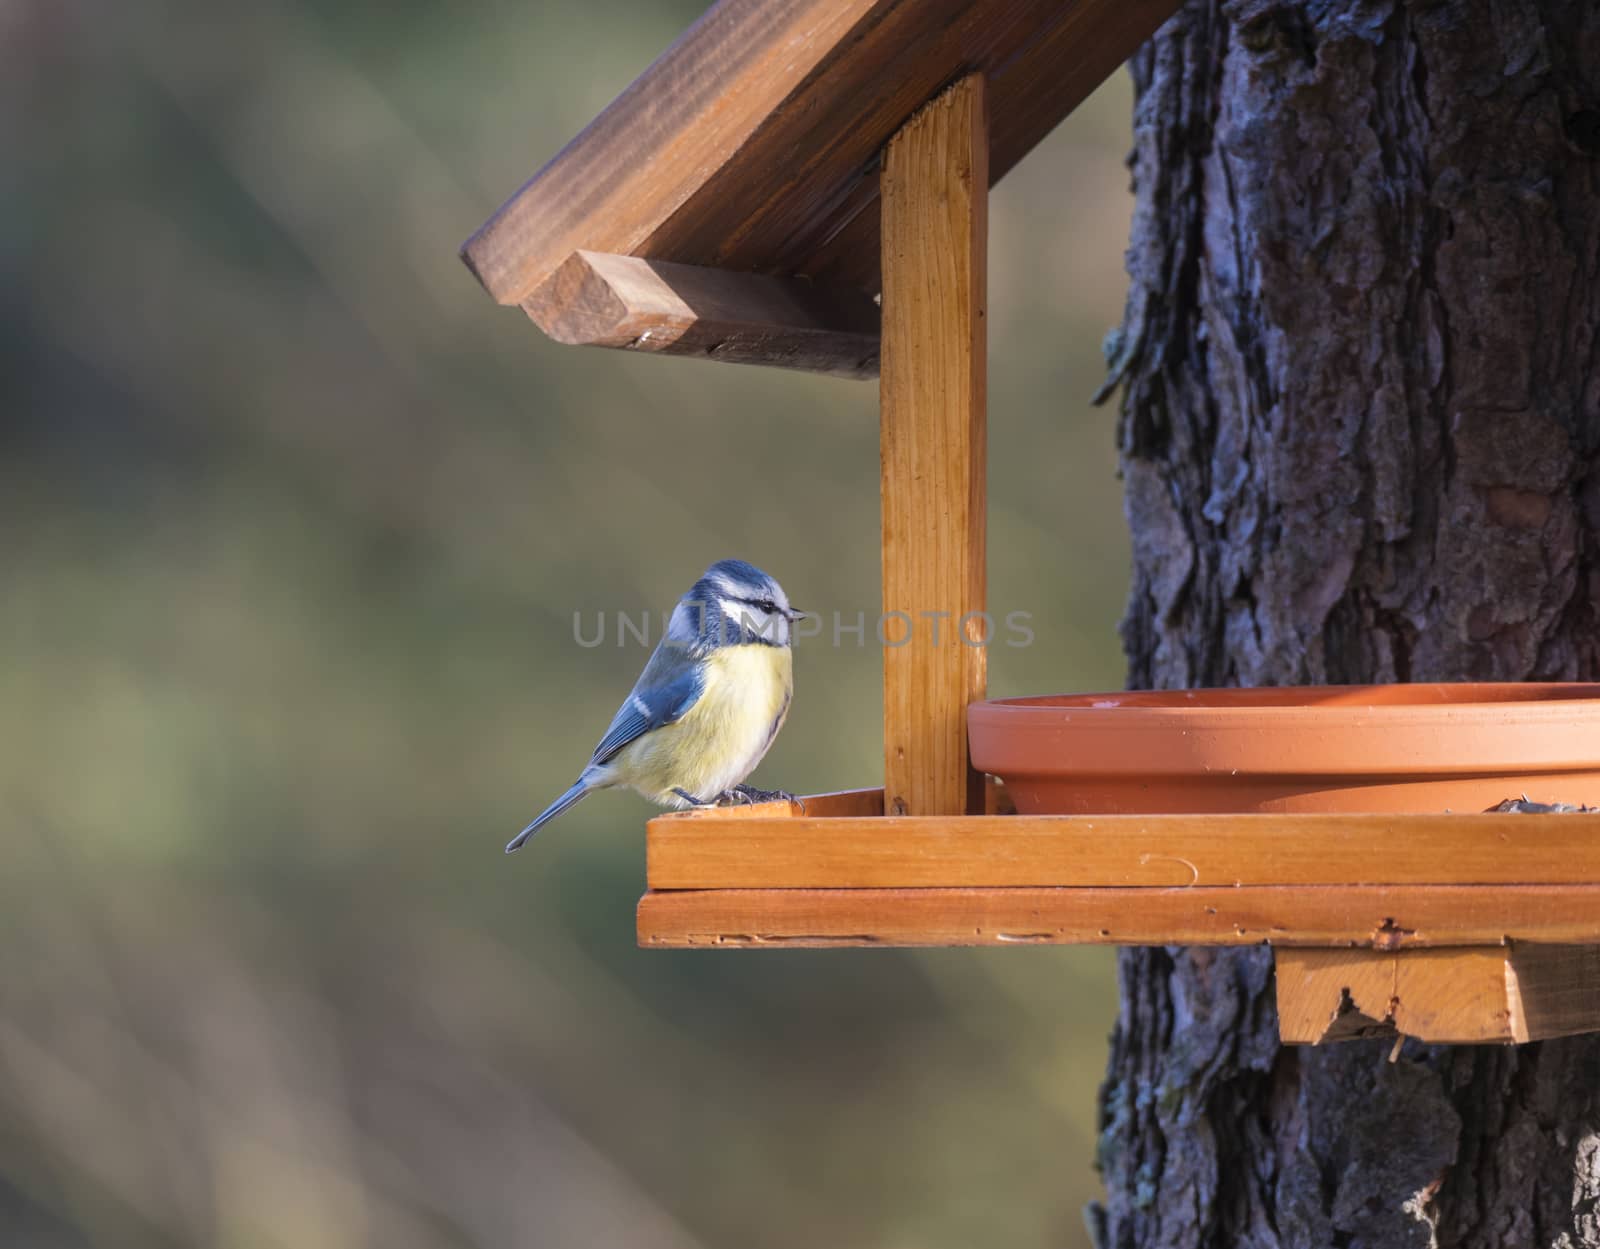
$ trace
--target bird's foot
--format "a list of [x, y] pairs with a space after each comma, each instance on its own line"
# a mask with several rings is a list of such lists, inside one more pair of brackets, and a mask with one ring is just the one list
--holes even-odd
[[805, 807], [804, 802], [794, 794], [783, 790], [761, 790], [741, 783], [726, 793], [734, 796], [734, 802], [751, 804], [778, 801], [795, 803], [799, 805], [803, 814]]
[[698, 808], [721, 805], [720, 798], [711, 800], [701, 800], [680, 787], [675, 787], [671, 792], [682, 800], [689, 808]]

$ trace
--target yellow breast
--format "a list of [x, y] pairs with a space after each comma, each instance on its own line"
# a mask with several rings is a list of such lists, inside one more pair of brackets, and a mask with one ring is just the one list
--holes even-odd
[[705, 802], [742, 781], [753, 771], [766, 752], [786, 716], [792, 692], [792, 654], [788, 648], [753, 644], [720, 648], [709, 656], [704, 665], [705, 689], [693, 708], [678, 723], [662, 728], [626, 749], [619, 758], [618, 779], [658, 802], [675, 803], [673, 791], [680, 788]]

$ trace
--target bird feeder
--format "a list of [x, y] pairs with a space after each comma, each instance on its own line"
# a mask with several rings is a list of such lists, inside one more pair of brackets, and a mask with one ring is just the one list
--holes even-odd
[[[987, 198], [989, 189], [1175, 11], [1175, 0], [720, 0], [468, 241], [462, 255], [486, 289], [559, 341], [880, 381], [883, 610], [974, 620], [985, 607]], [[986, 697], [985, 651], [948, 636], [885, 648], [883, 787], [783, 803], [662, 815], [647, 825], [647, 891], [637, 910], [643, 947], [746, 948], [1083, 944], [1273, 946], [1283, 1039], [1310, 1043], [1389, 1031], [1437, 1042], [1518, 1041], [1600, 1029], [1600, 814], [1311, 813], [1016, 814], [1004, 789], [971, 766], [967, 708]]]

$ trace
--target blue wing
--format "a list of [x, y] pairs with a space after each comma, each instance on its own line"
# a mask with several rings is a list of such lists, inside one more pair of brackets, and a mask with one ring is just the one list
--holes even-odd
[[628, 745], [646, 733], [679, 720], [696, 704], [705, 687], [698, 662], [683, 648], [663, 645], [657, 648], [635, 686], [594, 751], [590, 766], [604, 765]]

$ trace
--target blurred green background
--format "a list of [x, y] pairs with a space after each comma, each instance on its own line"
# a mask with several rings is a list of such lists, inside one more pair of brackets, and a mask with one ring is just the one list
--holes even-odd
[[[691, 0], [196, 3], [0, 0], [0, 949], [0, 1245], [19, 1246], [814, 1248], [1083, 1246], [1081, 1205], [1095, 1193], [1093, 1100], [1115, 1005], [1112, 956], [1097, 950], [644, 953], [633, 946], [647, 806], [629, 794], [594, 798], [509, 860], [502, 843], [571, 779], [646, 656], [637, 645], [576, 646], [573, 613], [663, 611], [710, 560], [737, 554], [774, 571], [802, 607], [871, 615], [878, 603], [875, 389], [866, 384], [553, 346], [483, 294], [454, 255], [460, 241], [698, 14]], [[1128, 572], [1109, 412], [1088, 406], [1124, 286], [1130, 93], [1119, 74], [995, 192], [991, 244], [991, 606], [1033, 613], [1035, 645], [990, 656], [995, 695], [1120, 687], [1116, 633]], [[799, 651], [795, 711], [756, 782], [810, 793], [880, 780], [879, 653], [850, 641]]]

